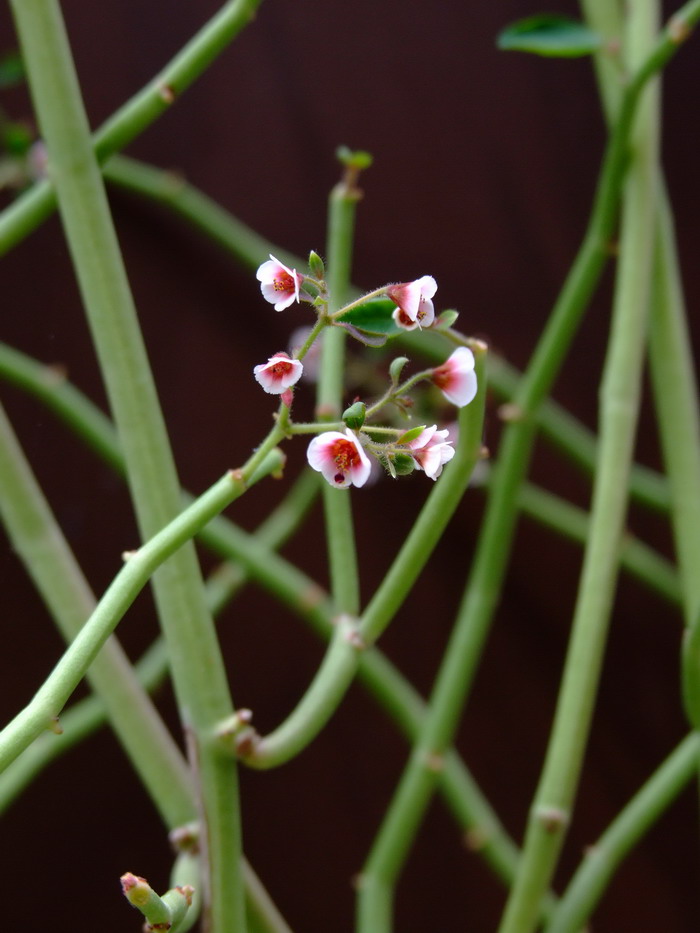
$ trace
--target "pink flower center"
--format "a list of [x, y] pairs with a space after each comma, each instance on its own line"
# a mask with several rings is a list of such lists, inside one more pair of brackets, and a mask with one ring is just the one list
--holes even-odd
[[295, 287], [295, 283], [293, 278], [289, 273], [282, 271], [275, 276], [273, 280], [273, 286], [275, 291], [284, 292], [294, 291]]
[[270, 370], [275, 377], [282, 377], [290, 373], [293, 369], [292, 363], [284, 360], [277, 360], [270, 368]]
[[449, 386], [453, 377], [450, 366], [449, 368], [445, 363], [443, 365], [434, 369], [433, 372], [432, 379], [433, 383], [441, 389], [443, 389]]
[[335, 482], [342, 483], [346, 474], [354, 467], [361, 463], [360, 456], [354, 444], [350, 441], [341, 438], [336, 440], [331, 447], [329, 452], [339, 471], [334, 477]]

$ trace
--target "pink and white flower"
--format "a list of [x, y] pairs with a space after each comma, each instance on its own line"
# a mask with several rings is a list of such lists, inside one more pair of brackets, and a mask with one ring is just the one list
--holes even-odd
[[424, 429], [418, 437], [408, 443], [411, 454], [418, 468], [423, 470], [427, 476], [434, 480], [440, 476], [444, 464], [450, 461], [455, 453], [452, 443], [448, 438], [448, 429], [437, 430], [436, 424]]
[[398, 306], [391, 315], [398, 326], [407, 330], [424, 327], [428, 327], [433, 323], [435, 315], [432, 299], [437, 289], [437, 284], [433, 276], [424, 276], [415, 281], [393, 285], [387, 289], [387, 294]]
[[282, 394], [299, 380], [303, 371], [303, 366], [300, 361], [289, 357], [285, 352], [281, 351], [269, 358], [267, 363], [256, 365], [253, 370], [255, 378], [267, 393], [274, 394]]
[[432, 381], [449, 401], [458, 407], [464, 407], [473, 400], [477, 392], [477, 378], [474, 370], [475, 362], [473, 352], [468, 347], [458, 347], [451, 355], [446, 362], [433, 370]]
[[303, 276], [294, 269], [290, 269], [270, 254], [270, 260], [261, 264], [257, 271], [256, 276], [261, 283], [261, 290], [264, 297], [267, 301], [273, 304], [276, 311], [280, 311], [291, 305], [294, 301], [299, 302], [300, 298], [299, 289], [304, 280]]
[[336, 431], [325, 432], [314, 438], [308, 446], [307, 457], [310, 467], [321, 473], [330, 485], [339, 488], [345, 488], [352, 484], [360, 488], [367, 481], [371, 468], [371, 463], [357, 437], [349, 428], [344, 434]]

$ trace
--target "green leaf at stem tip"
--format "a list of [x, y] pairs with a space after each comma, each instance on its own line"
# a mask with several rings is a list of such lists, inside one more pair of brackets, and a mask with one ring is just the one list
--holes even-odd
[[592, 54], [602, 46], [602, 37], [582, 23], [571, 18], [554, 14], [541, 14], [517, 21], [506, 27], [497, 37], [497, 45], [499, 49], [521, 51], [549, 57], [576, 57]]
[[357, 329], [366, 333], [389, 336], [394, 336], [400, 333], [400, 329], [393, 320], [392, 313], [397, 305], [389, 299], [380, 298], [368, 301], [350, 310], [337, 319], [344, 324], [351, 324]]

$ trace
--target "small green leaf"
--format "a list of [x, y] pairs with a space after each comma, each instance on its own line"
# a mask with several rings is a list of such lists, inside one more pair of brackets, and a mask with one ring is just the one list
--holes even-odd
[[308, 262], [311, 273], [317, 279], [322, 281], [325, 277], [325, 266], [323, 260], [313, 249], [310, 253]]
[[425, 429], [427, 425], [420, 425], [407, 431], [397, 439], [396, 444], [406, 444], [420, 436], [420, 435]]
[[521, 51], [549, 57], [577, 57], [591, 54], [601, 48], [602, 37], [579, 21], [555, 14], [541, 14], [517, 21], [504, 29], [497, 38], [497, 45], [499, 49]]
[[396, 325], [391, 316], [396, 304], [388, 299], [381, 298], [371, 300], [352, 309], [337, 319], [344, 324], [351, 324], [356, 328], [367, 333], [394, 336], [400, 332], [400, 328]]

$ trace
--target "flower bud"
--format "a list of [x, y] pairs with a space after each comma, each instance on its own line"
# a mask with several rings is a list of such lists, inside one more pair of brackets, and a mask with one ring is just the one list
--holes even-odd
[[412, 456], [408, 454], [396, 453], [392, 458], [394, 470], [397, 475], [407, 475], [414, 471], [416, 465]]
[[408, 362], [408, 358], [403, 356], [394, 359], [390, 366], [389, 373], [393, 385], [397, 385], [400, 381], [401, 373], [404, 367]]
[[342, 419], [346, 426], [352, 430], [360, 430], [364, 424], [366, 413], [366, 404], [360, 401], [356, 401], [343, 412]]
[[325, 279], [325, 266], [323, 260], [316, 252], [312, 250], [309, 255], [308, 263], [311, 274], [316, 279], [321, 281]]

